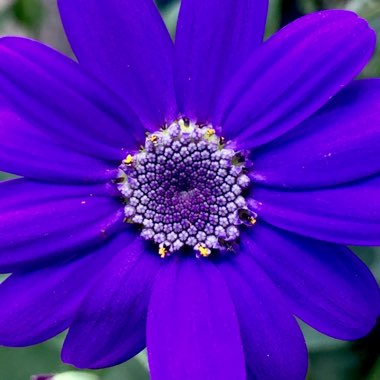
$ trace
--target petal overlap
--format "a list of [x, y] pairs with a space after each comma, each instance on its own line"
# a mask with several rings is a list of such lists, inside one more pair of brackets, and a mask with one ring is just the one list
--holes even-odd
[[294, 314], [316, 329], [335, 338], [348, 340], [357, 339], [369, 333], [374, 326], [380, 314], [380, 291], [375, 279], [368, 268], [347, 248], [298, 236], [261, 223], [250, 234], [246, 233], [244, 237], [244, 251], [248, 253], [250, 257], [264, 268], [286, 298], [290, 309]]
[[[0, 183], [0, 273], [12, 273], [0, 286], [0, 304], [7, 306], [0, 315], [0, 344], [15, 347], [40, 343], [69, 328], [62, 352], [62, 361], [80, 368], [98, 369], [120, 364], [147, 348], [152, 380], [304, 380], [307, 375], [307, 348], [296, 318], [337, 339], [355, 340], [369, 333], [380, 317], [380, 288], [371, 272], [345, 245], [380, 245], [380, 80], [353, 81], [371, 57], [376, 44], [375, 33], [364, 20], [352, 12], [335, 10], [318, 12], [294, 21], [263, 43], [268, 0], [182, 0], [174, 44], [153, 0], [57, 0], [66, 33], [78, 62], [38, 42], [23, 38], [0, 38], [0, 169], [25, 177]], [[257, 213], [257, 218], [250, 219], [245, 207]], [[226, 239], [227, 250], [217, 252]]]
[[251, 253], [247, 252], [247, 245], [240, 252], [229, 260], [223, 259], [220, 263], [219, 267], [227, 283], [235, 305], [241, 331], [248, 371], [250, 379], [281, 380], [304, 380], [307, 372], [308, 362], [306, 345], [300, 329], [286, 301], [277, 289], [272, 281], [250, 257]]
[[173, 380], [181, 379], [185, 380], [206, 379], [214, 380], [247, 379], [244, 367], [244, 358], [238, 325], [233, 304], [223, 279], [221, 275], [212, 263], [201, 260], [195, 264], [193, 258], [173, 258], [158, 274], [155, 282], [149, 309], [147, 327], [147, 337], [148, 357], [152, 380], [162, 379]]
[[135, 149], [139, 146], [137, 141], [144, 136], [144, 129], [139, 119], [127, 104], [88, 74], [75, 62], [41, 43], [23, 38], [5, 37], [0, 40], [0, 77], [1, 93], [17, 114], [47, 135], [55, 139], [57, 143], [69, 149], [110, 161], [120, 160], [125, 157], [125, 149]]
[[175, 87], [180, 112], [190, 118], [202, 122], [211, 122], [216, 99], [225, 83], [255, 50], [261, 45], [264, 32], [268, 4], [267, 0], [226, 0], [222, 1], [214, 0], [182, 0], [178, 21], [175, 45]]
[[291, 188], [314, 188], [336, 185], [374, 175], [380, 173], [380, 80], [376, 79], [354, 81], [348, 85], [318, 112], [281, 138], [262, 149], [252, 153], [254, 167], [251, 176], [255, 181], [269, 186]]
[[0, 211], [0, 272], [7, 273], [37, 265], [45, 265], [60, 259], [67, 259], [73, 256], [79, 255], [84, 247], [103, 243], [118, 229], [122, 227], [123, 211], [118, 199], [111, 196], [104, 185], [84, 186], [70, 186], [46, 184], [20, 179], [1, 182], [0, 191], [1, 198]]
[[145, 127], [156, 130], [167, 121], [171, 121], [178, 116], [177, 112], [172, 75], [173, 44], [153, 0], [59, 0], [58, 2], [62, 19], [68, 38], [80, 64], [85, 67], [124, 98], [128, 103], [138, 114], [143, 122]]
[[257, 186], [254, 193], [255, 200], [249, 202], [252, 208], [258, 213], [259, 217], [271, 224], [289, 231], [317, 239], [347, 245], [380, 246], [380, 178], [376, 177], [336, 187], [305, 191], [291, 191], [271, 189]]
[[21, 272], [13, 274], [0, 285], [0, 299], [6, 306], [0, 316], [0, 344], [15, 347], [37, 344], [54, 336], [66, 329], [70, 324], [79, 306], [83, 300], [91, 284], [95, 282], [96, 278], [106, 262], [109, 261], [121, 240], [116, 240], [90, 253], [83, 257], [69, 262], [30, 272]]
[[90, 290], [76, 314], [64, 344], [62, 355], [63, 361], [74, 365], [80, 368], [98, 368], [107, 367], [118, 364], [131, 358], [145, 348], [145, 328], [148, 306], [152, 285], [156, 274], [161, 264], [159, 257], [148, 251], [141, 238], [128, 241], [121, 241], [114, 254], [113, 260], [104, 268], [97, 282]]
[[114, 166], [109, 163], [63, 147], [55, 141], [13, 112], [4, 103], [0, 108], [0, 170], [17, 175], [39, 180], [59, 182], [78, 182], [82, 183], [105, 182], [117, 177], [117, 171]]
[[264, 43], [248, 60], [242, 68], [231, 80], [221, 95], [216, 111], [216, 124], [222, 127], [224, 135], [229, 139], [236, 139], [241, 147], [252, 149], [269, 142], [292, 128], [315, 112], [337, 93], [361, 71], [372, 55], [376, 41], [376, 35], [369, 27], [367, 22], [351, 12], [334, 10], [311, 14], [298, 19], [281, 30]]

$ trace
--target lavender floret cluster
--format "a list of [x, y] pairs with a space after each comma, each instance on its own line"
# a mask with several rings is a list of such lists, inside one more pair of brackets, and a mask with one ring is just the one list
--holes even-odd
[[238, 226], [244, 222], [251, 225], [255, 223], [256, 214], [249, 212], [243, 191], [250, 185], [250, 180], [246, 173], [248, 164], [240, 152], [236, 152], [218, 136], [210, 125], [197, 125], [185, 119], [180, 119], [166, 128], [147, 136], [144, 148], [134, 155], [128, 155], [120, 167], [122, 181], [119, 185], [119, 189], [125, 198], [125, 209], [126, 221], [142, 225], [141, 235], [146, 239], [152, 240], [159, 245], [159, 254], [164, 257], [186, 245], [192, 247], [198, 256], [208, 256], [212, 249], [223, 249], [230, 246], [239, 236]]

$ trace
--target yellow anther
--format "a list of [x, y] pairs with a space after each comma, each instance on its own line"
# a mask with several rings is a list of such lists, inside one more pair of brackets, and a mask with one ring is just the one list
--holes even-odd
[[252, 216], [248, 218], [248, 220], [250, 224], [251, 225], [255, 225], [257, 221], [253, 216]]
[[155, 135], [153, 134], [149, 136], [149, 140], [154, 144], [156, 144], [158, 141], [158, 137]]
[[211, 254], [211, 250], [208, 248], [203, 246], [199, 246], [198, 249], [199, 252], [202, 257], [207, 257]]
[[124, 164], [128, 166], [132, 165], [132, 164], [134, 160], [133, 156], [129, 154], [123, 161]]
[[161, 258], [165, 258], [168, 251], [167, 250], [165, 247], [160, 247], [159, 250], [159, 254]]
[[206, 137], [210, 138], [210, 137], [214, 136], [216, 132], [215, 129], [211, 128], [207, 130], [206, 133]]

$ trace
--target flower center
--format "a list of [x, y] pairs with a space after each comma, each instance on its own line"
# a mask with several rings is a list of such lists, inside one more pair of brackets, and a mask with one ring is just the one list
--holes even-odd
[[223, 139], [219, 138], [211, 126], [198, 125], [181, 118], [169, 126], [153, 134], [148, 134], [143, 148], [136, 155], [129, 154], [119, 167], [121, 180], [118, 186], [125, 199], [125, 214], [127, 222], [140, 225], [142, 229], [141, 234], [145, 239], [152, 240], [159, 245], [159, 254], [164, 257], [186, 246], [192, 247], [196, 252], [197, 257], [210, 255], [213, 249], [230, 249], [239, 236], [238, 226], [242, 224], [253, 225], [256, 221], [256, 215], [249, 210], [243, 194], [250, 184], [250, 180], [247, 174], [247, 162], [242, 154], [233, 150], [229, 144], [224, 144]]

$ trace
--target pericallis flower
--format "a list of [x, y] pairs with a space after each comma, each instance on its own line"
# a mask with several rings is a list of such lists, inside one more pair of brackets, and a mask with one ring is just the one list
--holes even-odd
[[147, 346], [151, 377], [155, 380], [305, 379], [307, 369], [307, 349], [295, 316], [325, 334], [341, 339], [356, 339], [370, 332], [379, 316], [380, 300], [378, 285], [366, 266], [345, 245], [380, 245], [380, 80], [353, 80], [368, 61], [375, 47], [375, 35], [365, 21], [348, 11], [325, 11], [305, 16], [286, 27], [262, 43], [267, 5], [266, 0], [183, 0], [174, 45], [152, 0], [59, 0], [62, 20], [79, 64], [38, 42], [20, 38], [3, 38], [0, 43], [0, 84], [3, 101], [0, 122], [0, 169], [24, 177], [0, 184], [0, 270], [12, 274], [0, 287], [0, 343], [11, 347], [37, 344], [69, 328], [63, 349], [63, 360], [81, 368], [99, 368], [115, 365], [131, 358]]

